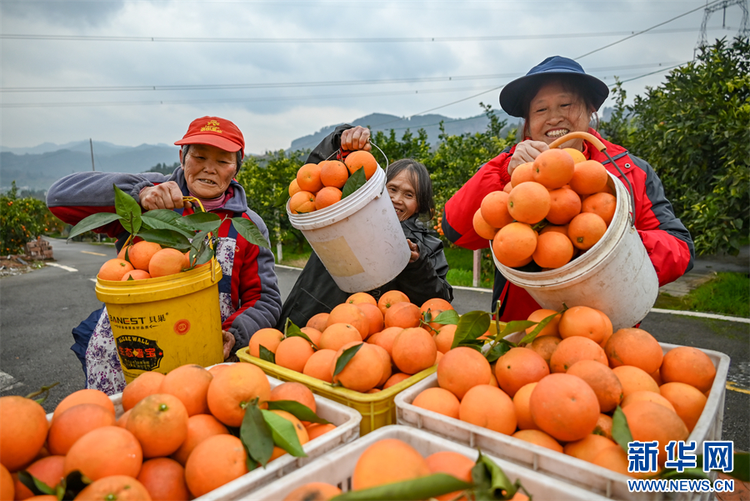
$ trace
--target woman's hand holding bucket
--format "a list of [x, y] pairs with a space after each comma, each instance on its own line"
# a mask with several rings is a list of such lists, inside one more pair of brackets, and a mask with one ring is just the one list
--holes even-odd
[[364, 150], [369, 152], [372, 148], [370, 142], [370, 130], [364, 127], [356, 126], [357, 127], [343, 131], [340, 141], [340, 146], [342, 150], [351, 151]]
[[233, 334], [228, 331], [222, 330], [223, 346], [223, 356], [225, 361], [230, 357], [231, 351], [235, 344], [235, 338]]

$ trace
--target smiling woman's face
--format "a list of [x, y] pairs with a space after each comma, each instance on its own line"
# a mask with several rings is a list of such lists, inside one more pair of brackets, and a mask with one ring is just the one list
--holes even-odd
[[387, 182], [386, 187], [400, 222], [404, 221], [413, 215], [418, 209], [418, 204], [416, 191], [408, 171], [405, 169], [400, 172], [389, 181]]
[[558, 83], [551, 83], [542, 87], [530, 102], [527, 124], [529, 137], [533, 140], [549, 144], [558, 138], [574, 131], [588, 131], [590, 116], [582, 99], [574, 93], [567, 91]]
[[237, 170], [236, 154], [210, 145], [194, 144], [189, 147], [186, 157], [182, 158], [184, 174], [188, 187], [193, 194], [202, 199], [211, 199], [216, 198], [224, 194]]

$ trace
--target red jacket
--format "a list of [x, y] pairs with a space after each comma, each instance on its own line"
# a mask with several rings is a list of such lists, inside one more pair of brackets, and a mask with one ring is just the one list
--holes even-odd
[[[661, 286], [677, 279], [693, 267], [694, 249], [690, 234], [682, 223], [675, 215], [671, 204], [666, 198], [662, 183], [650, 165], [645, 161], [629, 153], [626, 149], [602, 139], [594, 129], [589, 131], [605, 144], [607, 151], [623, 172], [633, 186], [636, 218], [635, 225], [656, 271]], [[473, 177], [456, 192], [446, 204], [442, 225], [445, 236], [459, 246], [473, 250], [490, 247], [488, 241], [478, 236], [473, 228], [473, 217], [486, 194], [503, 189], [510, 179], [507, 169], [515, 145], [483, 165]], [[526, 291], [508, 282], [496, 271], [492, 306], [498, 298], [503, 300], [502, 321], [526, 319], [539, 306]], [[613, 174], [622, 180], [622, 176], [604, 154], [585, 143], [587, 147], [583, 151], [586, 158], [599, 161]]]

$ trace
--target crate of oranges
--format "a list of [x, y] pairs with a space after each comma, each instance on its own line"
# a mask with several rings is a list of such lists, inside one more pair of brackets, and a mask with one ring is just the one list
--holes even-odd
[[625, 416], [633, 440], [644, 442], [660, 441], [659, 465], [663, 465], [668, 440], [696, 442], [699, 451], [704, 440], [721, 440], [725, 386], [730, 357], [720, 352], [660, 343], [645, 330], [634, 328], [613, 330], [604, 315], [594, 308], [582, 306], [568, 309], [561, 313], [545, 310], [532, 313], [531, 322], [552, 318], [530, 343], [520, 343], [535, 327], [505, 337], [514, 344], [492, 364], [479, 352], [470, 348], [456, 348], [445, 354], [434, 374], [401, 393], [396, 399], [398, 424], [417, 427], [541, 472], [613, 499], [651, 499], [654, 494], [629, 492], [627, 479], [640, 474], [627, 473], [628, 453], [614, 439], [613, 424], [618, 413]]

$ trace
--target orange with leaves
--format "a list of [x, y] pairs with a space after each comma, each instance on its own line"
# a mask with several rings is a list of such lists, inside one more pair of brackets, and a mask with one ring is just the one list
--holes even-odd
[[350, 173], [351, 174], [363, 167], [365, 173], [366, 179], [370, 179], [377, 169], [377, 162], [374, 156], [370, 152], [363, 150], [356, 150], [358, 151], [353, 151], [346, 156], [344, 162]]
[[274, 328], [264, 328], [255, 332], [250, 339], [248, 346], [248, 351], [251, 356], [260, 357], [260, 346], [274, 353], [284, 336], [282, 332]]
[[230, 366], [214, 377], [209, 386], [207, 397], [209, 410], [219, 421], [228, 426], [239, 427], [242, 422], [246, 407], [257, 397], [262, 404], [270, 399], [270, 385], [266, 376], [262, 370], [253, 364], [243, 363], [238, 363]]
[[379, 383], [382, 376], [382, 360], [380, 354], [369, 344], [360, 341], [346, 344], [338, 350], [330, 368], [332, 375], [336, 365], [343, 352], [349, 348], [359, 345], [362, 346], [349, 361], [343, 370], [333, 377], [333, 382], [338, 383], [346, 388], [364, 393], [372, 389]]

